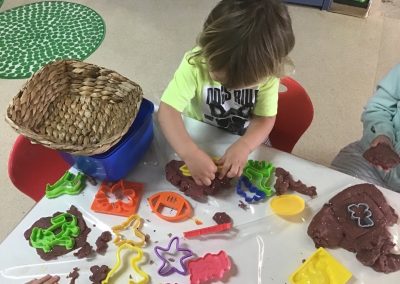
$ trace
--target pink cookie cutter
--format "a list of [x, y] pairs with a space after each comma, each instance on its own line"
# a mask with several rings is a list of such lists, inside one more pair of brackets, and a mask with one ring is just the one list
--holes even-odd
[[190, 284], [198, 284], [209, 281], [217, 280], [221, 280], [226, 272], [228, 272], [231, 268], [231, 262], [229, 256], [225, 253], [222, 249], [219, 253], [215, 254], [208, 253], [203, 257], [188, 261], [188, 267], [190, 275]]

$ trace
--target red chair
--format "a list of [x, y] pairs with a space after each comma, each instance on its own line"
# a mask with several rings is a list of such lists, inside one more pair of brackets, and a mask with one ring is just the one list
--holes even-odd
[[286, 89], [285, 91], [279, 92], [278, 107], [278, 111], [274, 128], [271, 132], [269, 137], [272, 147], [273, 147], [286, 152], [291, 153], [295, 145], [310, 125], [313, 119], [314, 111], [312, 103], [306, 91], [300, 84], [290, 77], [281, 78], [281, 83]]
[[70, 167], [56, 151], [38, 144], [32, 144], [28, 139], [21, 135], [19, 135], [16, 140], [10, 154], [8, 162], [8, 170], [9, 176], [13, 184], [22, 192], [33, 199], [37, 202], [44, 196], [45, 192], [46, 183], [53, 183], [59, 179]]

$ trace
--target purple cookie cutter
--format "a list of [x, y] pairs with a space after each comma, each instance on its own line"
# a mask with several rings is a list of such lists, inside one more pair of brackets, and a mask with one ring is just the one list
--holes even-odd
[[[157, 273], [161, 276], [167, 276], [175, 272], [176, 272], [182, 275], [186, 275], [188, 271], [187, 266], [184, 261], [194, 255], [190, 249], [183, 248], [179, 246], [179, 238], [175, 235], [170, 241], [167, 248], [165, 248], [158, 246], [154, 247], [155, 254], [162, 260], [162, 264]], [[177, 252], [182, 252], [184, 255], [180, 258], [179, 262], [182, 269], [180, 269], [172, 265], [170, 261], [162, 255], [162, 252], [168, 252], [173, 255]], [[172, 246], [175, 242], [175, 246], [173, 249]], [[173, 252], [171, 253], [171, 247]], [[167, 267], [167, 269], [163, 268]]]

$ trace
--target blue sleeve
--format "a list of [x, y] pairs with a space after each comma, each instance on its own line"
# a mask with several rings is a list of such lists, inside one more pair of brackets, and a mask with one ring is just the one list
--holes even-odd
[[364, 111], [362, 115], [363, 129], [363, 142], [369, 146], [376, 137], [380, 135], [385, 135], [390, 138], [393, 144], [395, 144], [395, 131], [393, 122], [393, 118], [398, 110], [398, 104], [400, 101], [400, 63], [390, 71], [378, 84], [375, 94], [369, 100], [367, 104], [364, 108]]

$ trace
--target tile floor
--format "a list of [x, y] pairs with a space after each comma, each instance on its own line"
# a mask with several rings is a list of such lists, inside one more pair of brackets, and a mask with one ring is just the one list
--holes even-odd
[[[359, 118], [366, 100], [372, 95], [375, 83], [395, 64], [400, 61], [400, 37], [398, 32], [400, 28], [400, 0], [375, 0], [368, 19], [363, 19], [321, 11], [317, 9], [291, 5], [290, 10], [296, 35], [296, 46], [291, 55], [297, 68], [294, 77], [307, 89], [315, 108], [315, 117], [313, 123], [294, 150], [294, 154], [327, 166], [340, 148], [360, 137], [362, 128]], [[173, 74], [184, 52], [192, 47], [205, 17], [217, 1], [211, 0], [196, 1], [192, 0], [128, 0], [112, 1], [102, 0], [90, 1], [76, 1], [93, 8], [105, 19], [107, 32], [105, 39], [100, 47], [87, 61], [116, 70], [142, 85], [146, 97], [158, 103], [160, 95]], [[8, 155], [16, 135], [2, 118], [0, 124], [0, 182], [2, 186], [0, 241], [4, 238], [34, 204], [31, 200], [18, 192], [10, 182], [7, 173], [7, 163]], [[4, 117], [8, 103], [21, 87], [25, 80], [0, 80], [0, 116]], [[36, 1], [16, 0], [5, 0], [1, 11], [17, 6]]]

